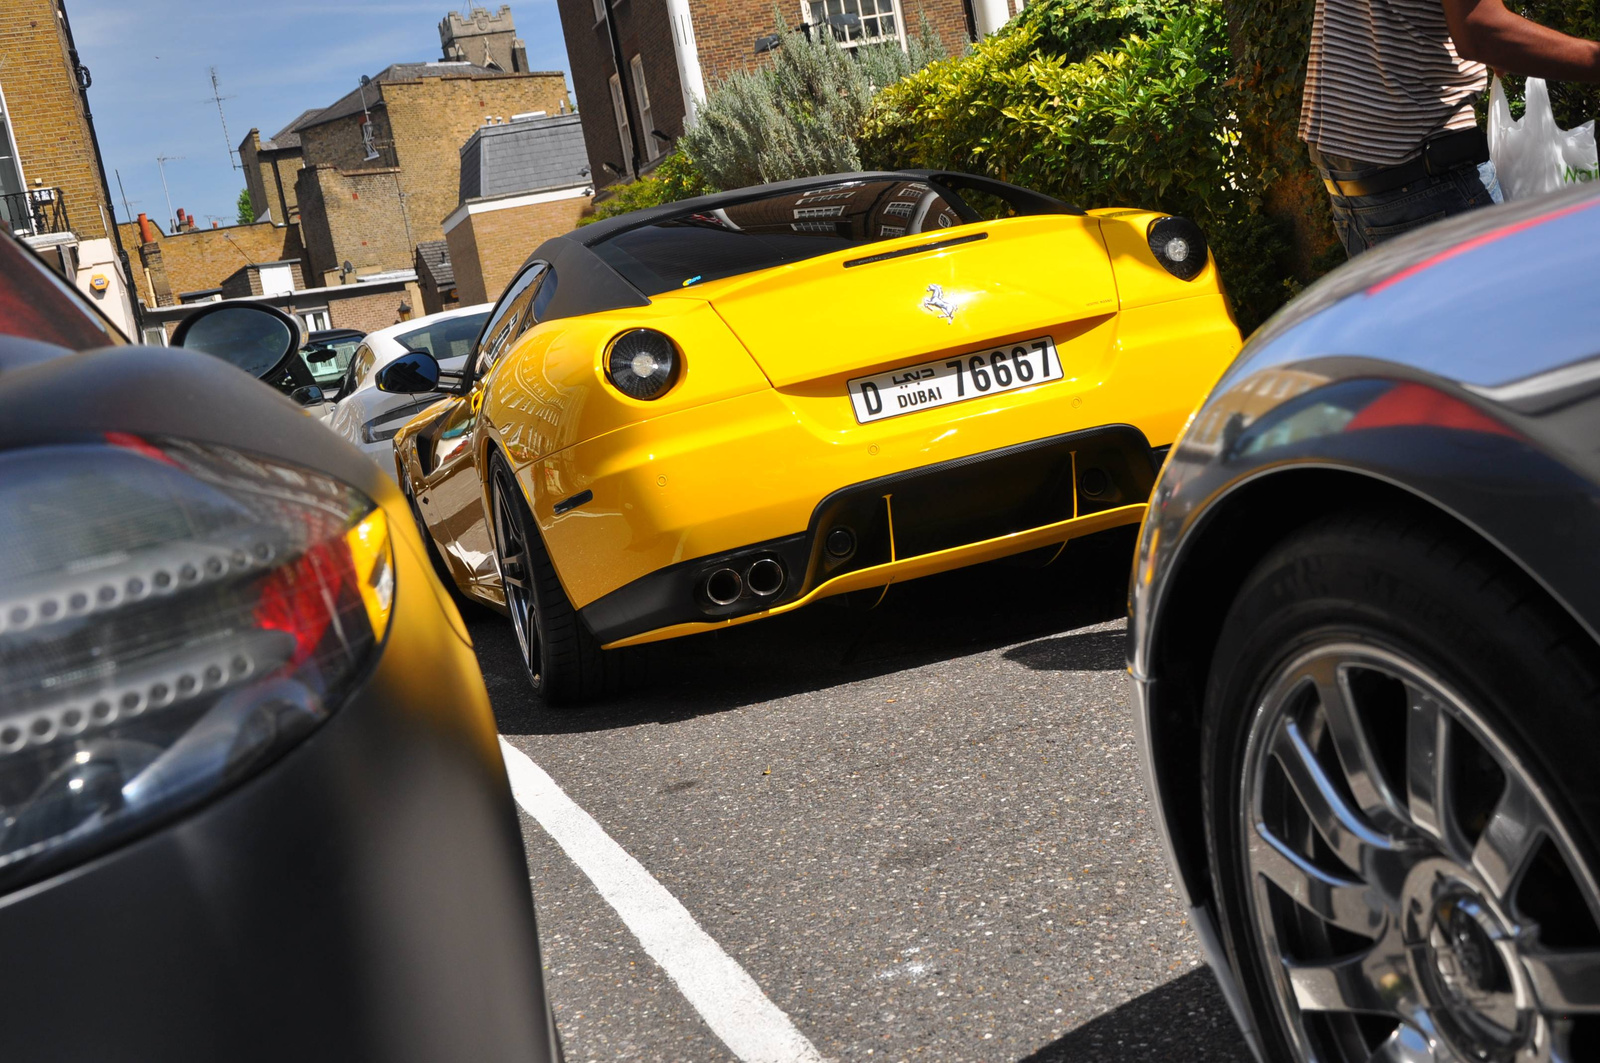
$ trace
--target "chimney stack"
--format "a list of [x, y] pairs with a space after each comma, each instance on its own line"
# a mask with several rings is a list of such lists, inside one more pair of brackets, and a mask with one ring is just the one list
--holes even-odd
[[155, 239], [151, 224], [145, 212], [139, 212], [137, 219], [141, 241], [142, 244], [148, 244], [154, 242]]

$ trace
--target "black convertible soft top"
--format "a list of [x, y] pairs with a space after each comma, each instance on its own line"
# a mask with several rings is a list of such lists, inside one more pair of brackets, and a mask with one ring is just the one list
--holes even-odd
[[543, 319], [579, 316], [611, 309], [650, 304], [648, 296], [593, 250], [618, 236], [646, 227], [702, 215], [744, 204], [791, 195], [822, 187], [875, 180], [890, 181], [918, 180], [931, 185], [962, 212], [966, 222], [980, 219], [961, 197], [962, 191], [977, 192], [1000, 199], [1019, 215], [1056, 214], [1084, 214], [1080, 208], [1023, 187], [983, 176], [944, 170], [905, 170], [897, 171], [868, 171], [807, 177], [696, 197], [612, 217], [544, 241], [525, 262], [546, 261], [553, 267], [557, 282], [556, 291], [544, 309]]

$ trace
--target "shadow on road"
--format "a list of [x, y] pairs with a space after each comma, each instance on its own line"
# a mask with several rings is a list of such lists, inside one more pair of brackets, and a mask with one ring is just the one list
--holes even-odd
[[527, 687], [509, 622], [487, 611], [469, 608], [466, 616], [501, 732], [512, 735], [588, 732], [653, 722], [666, 723], [812, 691], [1021, 642], [1007, 656], [1033, 669], [1084, 670], [1121, 667], [1122, 633], [1087, 633], [1033, 643], [1029, 641], [1123, 617], [1134, 529], [1119, 529], [1070, 544], [1053, 563], [1045, 564], [1055, 549], [897, 585], [873, 608], [878, 592], [822, 601], [793, 613], [710, 633], [641, 647], [644, 678], [620, 697], [583, 709], [555, 710], [543, 706]]
[[1125, 666], [1125, 636], [1123, 632], [1094, 631], [1049, 638], [1015, 647], [1004, 654], [1006, 658], [1036, 671], [1121, 671]]
[[1254, 1063], [1210, 969], [1201, 967], [1082, 1025], [1019, 1063], [1082, 1063], [1099, 1060], [1114, 1060], [1121, 1063], [1184, 1061], [1188, 1063]]

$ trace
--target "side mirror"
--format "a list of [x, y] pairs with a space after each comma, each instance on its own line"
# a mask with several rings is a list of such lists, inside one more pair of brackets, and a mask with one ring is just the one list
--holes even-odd
[[393, 360], [378, 370], [374, 379], [379, 391], [396, 394], [415, 394], [435, 391], [439, 389], [440, 367], [436, 359], [427, 352], [413, 350]]
[[286, 314], [266, 304], [242, 301], [207, 304], [179, 322], [173, 336], [173, 345], [210, 354], [230, 363], [259, 379], [280, 373], [288, 360], [297, 354], [300, 338], [298, 323]]
[[323, 391], [319, 386], [313, 385], [296, 388], [288, 397], [298, 404], [304, 406], [320, 405], [326, 401]]
[[320, 363], [333, 360], [338, 357], [338, 352], [335, 348], [323, 347], [309, 347], [302, 350], [302, 354], [307, 362]]

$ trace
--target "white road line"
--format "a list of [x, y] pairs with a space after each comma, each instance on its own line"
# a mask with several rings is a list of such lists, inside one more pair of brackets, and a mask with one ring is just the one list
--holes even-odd
[[538, 822], [592, 882], [714, 1032], [740, 1060], [750, 1063], [823, 1063], [823, 1057], [747, 973], [649, 872], [620, 846], [531, 759], [502, 737], [499, 742], [516, 801]]

